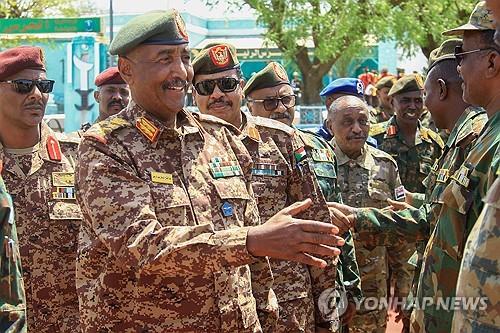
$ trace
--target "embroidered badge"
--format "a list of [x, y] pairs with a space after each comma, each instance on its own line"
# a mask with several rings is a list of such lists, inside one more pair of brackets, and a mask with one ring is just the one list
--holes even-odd
[[283, 67], [279, 64], [275, 62], [273, 62], [273, 69], [275, 73], [281, 80], [285, 81], [289, 81], [288, 76], [286, 72]]
[[139, 130], [146, 138], [152, 142], [154, 142], [156, 139], [160, 131], [159, 130], [154, 124], [154, 123], [143, 117], [139, 117], [136, 122], [136, 126]]
[[397, 133], [397, 127], [393, 125], [390, 125], [387, 130], [387, 134], [390, 136], [396, 135]]
[[75, 182], [75, 180], [74, 173], [66, 172], [53, 172], [51, 176], [52, 176], [52, 186], [57, 187], [63, 187], [74, 186]]
[[395, 199], [398, 201], [406, 199], [405, 198], [405, 189], [403, 185], [402, 185], [398, 187], [394, 190], [395, 195]]
[[221, 207], [222, 213], [224, 217], [228, 217], [233, 216], [234, 212], [233, 206], [228, 202], [226, 200], [222, 205]]
[[251, 125], [248, 129], [248, 136], [254, 140], [256, 141], [260, 141], [261, 138], [258, 129], [252, 126]]
[[228, 46], [224, 45], [218, 45], [211, 48], [210, 47], [209, 54], [213, 64], [218, 67], [224, 67], [228, 65], [230, 61], [230, 52]]
[[177, 28], [181, 36], [186, 40], [190, 39], [188, 37], [184, 21], [181, 16], [176, 10], [174, 16], [174, 17]]
[[52, 161], [61, 161], [62, 157], [60, 147], [58, 142], [53, 136], [49, 136], [46, 143], [46, 146], [49, 157]]
[[440, 169], [437, 176], [437, 182], [446, 183], [449, 177], [449, 170], [447, 169]]
[[295, 159], [297, 164], [298, 163], [299, 163], [305, 159], [307, 155], [304, 147], [299, 147], [294, 153]]

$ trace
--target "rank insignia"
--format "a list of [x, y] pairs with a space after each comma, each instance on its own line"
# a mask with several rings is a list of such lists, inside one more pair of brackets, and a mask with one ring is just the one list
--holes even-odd
[[75, 182], [75, 180], [74, 173], [66, 172], [53, 172], [52, 175], [52, 185], [55, 187], [65, 187], [74, 186]]
[[56, 192], [55, 190], [52, 194], [52, 199], [67, 200], [76, 199], [75, 187], [56, 187]]
[[156, 139], [160, 131], [154, 124], [154, 123], [144, 117], [139, 117], [136, 122], [136, 126], [139, 130], [149, 141], [154, 142], [155, 142]]
[[333, 162], [335, 161], [334, 156], [331, 150], [325, 149], [313, 149], [312, 152], [312, 157], [314, 161], [323, 162]]
[[395, 199], [398, 201], [406, 199], [405, 198], [405, 189], [403, 185], [402, 185], [398, 187], [394, 190], [395, 195]]
[[209, 168], [212, 175], [215, 179], [228, 177], [235, 176], [239, 176], [243, 175], [241, 168], [237, 161], [224, 161], [219, 157], [214, 157], [209, 164]]
[[273, 177], [279, 176], [283, 176], [284, 174], [283, 170], [279, 170], [277, 165], [276, 164], [266, 163], [256, 163], [254, 168], [252, 168], [252, 175], [267, 176], [275, 176]]
[[173, 184], [173, 175], [169, 173], [153, 172], [151, 172], [151, 181], [154, 183], [165, 184], [169, 184], [169, 185]]
[[449, 177], [449, 170], [447, 169], [440, 169], [438, 173], [437, 180], [437, 182], [446, 183]]
[[461, 166], [459, 170], [456, 171], [452, 177], [456, 182], [465, 187], [468, 187], [470, 181], [469, 176], [471, 169], [470, 169], [465, 166]]
[[387, 130], [387, 135], [392, 136], [397, 134], [397, 127], [394, 125], [390, 125]]
[[53, 136], [49, 136], [46, 143], [46, 147], [50, 160], [55, 161], [61, 161], [62, 157], [60, 147], [58, 142]]
[[436, 160], [431, 169], [433, 170], [431, 171], [437, 172], [439, 167], [439, 165], [438, 160]]
[[257, 128], [251, 126], [249, 127], [248, 128], [248, 136], [254, 140], [256, 141], [260, 141], [261, 139], [260, 134]]
[[221, 209], [222, 213], [224, 217], [229, 217], [233, 216], [234, 212], [233, 206], [227, 201], [226, 201], [222, 204]]

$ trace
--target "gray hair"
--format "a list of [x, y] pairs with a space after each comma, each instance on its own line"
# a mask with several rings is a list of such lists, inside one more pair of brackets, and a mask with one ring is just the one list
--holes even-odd
[[328, 119], [332, 119], [337, 112], [338, 111], [350, 108], [360, 108], [367, 111], [368, 115], [370, 114], [368, 106], [366, 102], [358, 97], [350, 95], [346, 95], [339, 98], [334, 101], [331, 105], [328, 111]]

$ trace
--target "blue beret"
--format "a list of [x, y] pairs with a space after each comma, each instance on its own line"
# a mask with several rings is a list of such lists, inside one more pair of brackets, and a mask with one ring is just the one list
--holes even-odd
[[353, 95], [359, 97], [363, 97], [364, 93], [364, 86], [361, 80], [354, 78], [340, 78], [331, 82], [320, 92], [320, 96], [324, 97], [336, 93], [340, 93], [348, 95]]

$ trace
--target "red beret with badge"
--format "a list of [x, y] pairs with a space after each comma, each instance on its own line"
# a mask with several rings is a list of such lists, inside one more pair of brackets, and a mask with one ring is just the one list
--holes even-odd
[[121, 76], [119, 72], [118, 67], [110, 67], [102, 72], [96, 77], [95, 81], [95, 85], [98, 87], [109, 84], [126, 84], [126, 83]]
[[13, 48], [0, 52], [0, 80], [4, 80], [21, 71], [26, 69], [30, 69], [46, 71], [44, 60], [43, 50], [39, 47], [27, 46], [21, 46]]

